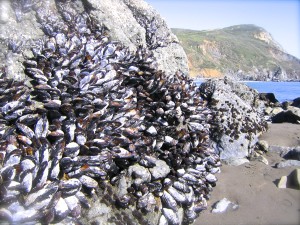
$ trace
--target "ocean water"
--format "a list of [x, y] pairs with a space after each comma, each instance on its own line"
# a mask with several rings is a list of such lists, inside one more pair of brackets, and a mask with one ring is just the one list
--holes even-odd
[[[274, 94], [276, 98], [279, 102], [288, 101], [292, 100], [298, 97], [300, 97], [300, 82], [273, 82], [253, 81], [246, 81], [242, 83], [244, 83], [250, 87], [257, 90], [258, 92], [263, 93], [274, 93]], [[195, 80], [195, 83], [199, 86], [203, 81], [204, 80]]]
[[262, 93], [274, 93], [276, 98], [279, 102], [294, 100], [295, 98], [300, 97], [300, 82], [266, 82], [255, 81], [251, 82], [245, 82], [248, 86], [255, 89], [259, 92]]

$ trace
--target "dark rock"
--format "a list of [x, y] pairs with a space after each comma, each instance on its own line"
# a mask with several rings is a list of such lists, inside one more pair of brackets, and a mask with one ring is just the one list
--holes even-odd
[[285, 101], [283, 102], [282, 103], [282, 107], [284, 110], [288, 110], [286, 109], [294, 103], [291, 101]]
[[292, 101], [291, 107], [292, 106], [300, 108], [300, 97], [297, 98]]
[[300, 109], [296, 107], [290, 106], [287, 108], [288, 109], [277, 114], [273, 117], [272, 118], [272, 122], [275, 123], [281, 123], [285, 122], [292, 123], [300, 123]]
[[283, 158], [288, 159], [299, 160], [300, 162], [300, 148], [296, 148], [286, 153], [283, 157]]
[[241, 83], [239, 83], [225, 77], [225, 79], [214, 80], [212, 79], [200, 85], [200, 93], [208, 102], [208, 106], [214, 113], [211, 136], [211, 138], [214, 142], [214, 147], [219, 151], [221, 159], [224, 160], [242, 158], [249, 156], [258, 140], [258, 136], [264, 131], [266, 130], [267, 125], [263, 117], [264, 105], [262, 101], [260, 101], [258, 92]]
[[266, 105], [270, 106], [271, 105], [278, 104], [279, 102], [276, 98], [274, 94], [275, 93], [260, 93], [259, 96], [260, 100], [264, 101], [266, 104]]

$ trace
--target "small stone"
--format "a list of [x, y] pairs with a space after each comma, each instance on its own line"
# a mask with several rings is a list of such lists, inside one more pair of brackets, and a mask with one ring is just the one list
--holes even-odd
[[287, 161], [283, 161], [279, 163], [278, 162], [275, 166], [277, 167], [275, 168], [281, 168], [293, 166], [298, 166], [296, 167], [300, 166], [300, 161], [296, 160], [285, 160]]
[[229, 210], [229, 209], [236, 210], [238, 207], [238, 205], [231, 202], [226, 198], [223, 198], [223, 199], [216, 203], [212, 211], [212, 213], [223, 213]]
[[288, 177], [289, 182], [289, 186], [287, 187], [298, 189], [296, 190], [300, 190], [300, 169], [295, 169], [295, 171], [294, 169]]
[[287, 186], [287, 176], [282, 176], [278, 182], [277, 187], [280, 188], [286, 188]]
[[280, 188], [291, 188], [295, 189], [300, 190], [300, 169], [295, 169], [287, 176], [282, 176], [278, 182], [277, 187]]
[[152, 180], [156, 180], [158, 179], [165, 178], [170, 172], [170, 168], [165, 161], [161, 160], [158, 160], [155, 162], [156, 166], [154, 167], [149, 169], [152, 176]]
[[264, 140], [260, 140], [260, 142], [259, 140], [257, 144], [259, 148], [259, 150], [265, 151], [263, 152], [267, 152], [269, 150], [269, 146], [268, 142]]

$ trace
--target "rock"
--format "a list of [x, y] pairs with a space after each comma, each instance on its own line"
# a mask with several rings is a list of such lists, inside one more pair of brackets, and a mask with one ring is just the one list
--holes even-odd
[[156, 166], [154, 167], [149, 169], [150, 172], [152, 176], [152, 180], [155, 180], [163, 178], [167, 176], [170, 172], [170, 168], [166, 163], [166, 162], [162, 160], [158, 160], [155, 162]]
[[294, 99], [291, 104], [291, 106], [297, 107], [300, 108], [300, 97], [299, 97], [295, 99]]
[[249, 161], [248, 159], [244, 158], [232, 158], [228, 159], [222, 160], [223, 163], [231, 166], [237, 166], [241, 165], [245, 163], [248, 163]]
[[274, 152], [280, 154], [282, 156], [283, 156], [289, 152], [290, 151], [294, 149], [293, 147], [289, 147], [281, 146], [272, 145], [269, 147], [269, 151], [272, 152]]
[[267, 115], [271, 114], [271, 113], [273, 109], [272, 107], [266, 107], [265, 110], [265, 114]]
[[[113, 1], [107, 0], [100, 1], [96, 0], [75, 0], [73, 3], [79, 12], [88, 11], [90, 16], [108, 29], [113, 41], [119, 41], [129, 48], [132, 52], [136, 50], [141, 46], [148, 48], [154, 55], [157, 59], [156, 69], [161, 70], [169, 74], [173, 74], [179, 70], [186, 74], [188, 73], [187, 57], [177, 38], [167, 26], [166, 22], [162, 18], [156, 11], [156, 10], [143, 0], [117, 0]], [[43, 32], [34, 11], [28, 10], [18, 22], [15, 15], [11, 7], [10, 1], [5, 0], [0, 2], [1, 13], [0, 18], [1, 25], [0, 28], [0, 68], [5, 67], [8, 76], [20, 79], [24, 79], [23, 64], [24, 58], [21, 52], [26, 53], [34, 41], [43, 37]], [[37, 5], [41, 5], [53, 15], [58, 15], [56, 4], [54, 0], [40, 0]], [[13, 49], [9, 49], [9, 44], [12, 40], [16, 47]]]
[[269, 145], [267, 141], [263, 140], [259, 140], [257, 143], [257, 145], [258, 149], [264, 151], [262, 152], [267, 152], [269, 149]]
[[271, 112], [270, 115], [271, 113], [271, 117], [272, 116], [276, 115], [281, 112], [284, 111], [283, 108], [279, 107], [274, 107]]
[[278, 162], [275, 166], [277, 167], [275, 168], [281, 168], [295, 166], [300, 166], [300, 161], [296, 160], [287, 160], [283, 161], [279, 163]]
[[137, 184], [135, 185], [140, 185], [141, 183], [150, 182], [151, 180], [151, 175], [148, 169], [144, 167], [139, 165], [140, 164], [136, 164], [131, 166], [128, 168], [128, 175], [132, 177], [133, 179], [133, 183]]
[[223, 198], [223, 199], [216, 203], [212, 210], [212, 213], [223, 213], [229, 210], [236, 210], [238, 207], [238, 205], [231, 202], [226, 198]]
[[300, 190], [300, 169], [295, 169], [287, 176], [282, 176], [279, 180], [277, 184], [277, 187], [280, 188], [290, 188]]
[[294, 170], [293, 170], [289, 176], [289, 187], [294, 188], [300, 190], [300, 169], [296, 169]]
[[275, 93], [259, 93], [259, 96], [260, 100], [264, 101], [266, 104], [266, 105], [270, 106], [274, 106], [275, 104], [279, 104], [279, 102], [276, 98], [274, 94]]
[[295, 148], [283, 155], [283, 158], [288, 159], [296, 160], [300, 161], [300, 147], [296, 148]]
[[277, 187], [280, 188], [286, 188], [287, 186], [287, 176], [282, 176], [279, 180], [277, 184]]
[[264, 131], [266, 130], [267, 124], [263, 117], [264, 106], [263, 102], [259, 100], [259, 95], [257, 91], [248, 87], [244, 84], [235, 82], [230, 79], [225, 77], [224, 79], [213, 80], [213, 79], [207, 81], [200, 86], [200, 92], [203, 98], [205, 98], [208, 102], [208, 107], [213, 111], [215, 115], [213, 119], [212, 126], [211, 138], [214, 142], [214, 148], [220, 153], [220, 157], [222, 160], [233, 159], [235, 158], [240, 159], [249, 156], [258, 140], [258, 136]]
[[287, 107], [287, 109], [277, 114], [273, 117], [272, 118], [272, 122], [275, 123], [282, 123], [284, 122], [295, 123], [299, 124], [300, 122], [300, 108], [295, 107], [291, 106]]
[[285, 101], [283, 102], [282, 103], [282, 107], [284, 110], [288, 110], [286, 109], [294, 103], [291, 101]]
[[158, 62], [157, 69], [162, 70], [169, 74], [173, 74], [180, 68], [184, 73], [188, 73], [187, 59], [186, 55], [177, 38], [167, 26], [166, 22], [162, 18], [157, 12], [156, 10], [143, 0], [117, 0], [113, 1], [107, 0], [100, 1], [96, 0], [87, 0], [92, 18], [106, 26], [108, 28], [111, 35], [114, 40], [122, 42], [126, 46], [128, 46], [131, 51], [137, 50], [139, 46], [147, 47], [152, 50]]

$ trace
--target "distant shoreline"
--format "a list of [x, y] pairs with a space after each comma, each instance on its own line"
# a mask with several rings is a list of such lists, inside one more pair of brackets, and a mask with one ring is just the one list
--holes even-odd
[[[238, 80], [235, 82], [300, 82], [300, 80], [289, 80], [281, 81], [277, 81], [269, 80], [271, 81], [257, 80]], [[212, 79], [220, 79], [225, 78], [223, 77], [221, 78], [190, 78], [193, 79], [195, 81], [204, 81]]]

